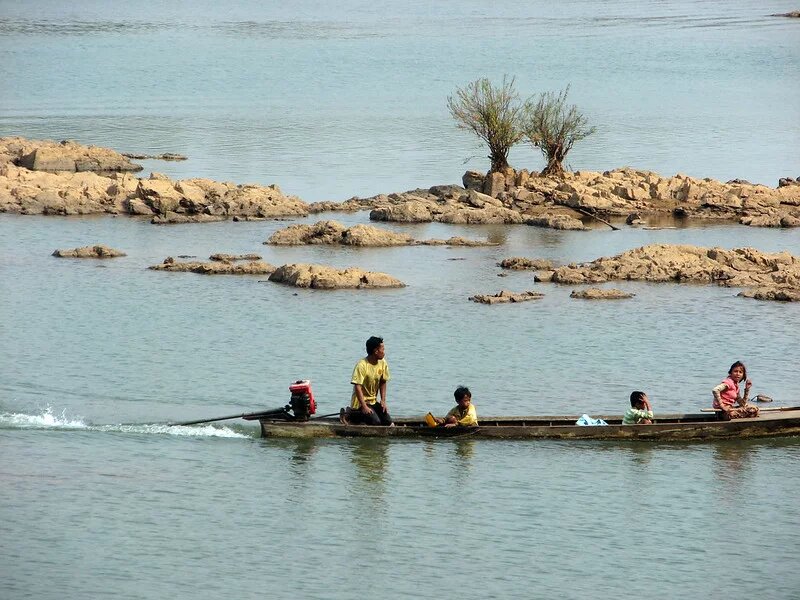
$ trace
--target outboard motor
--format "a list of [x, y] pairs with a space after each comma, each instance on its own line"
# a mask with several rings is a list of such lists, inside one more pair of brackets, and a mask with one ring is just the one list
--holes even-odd
[[316, 413], [316, 406], [311, 387], [311, 380], [299, 380], [289, 386], [291, 397], [289, 405], [294, 415], [294, 420], [301, 421], [305, 421], [309, 420], [310, 416]]

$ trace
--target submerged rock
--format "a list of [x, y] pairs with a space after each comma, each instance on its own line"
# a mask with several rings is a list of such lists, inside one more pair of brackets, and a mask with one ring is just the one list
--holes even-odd
[[177, 262], [171, 257], [167, 257], [161, 264], [150, 266], [149, 269], [154, 270], [174, 272], [192, 272], [201, 274], [214, 275], [218, 274], [227, 275], [259, 275], [270, 274], [274, 272], [276, 268], [271, 264], [255, 260], [256, 261], [235, 262], [215, 260], [208, 262], [197, 261]]
[[471, 240], [461, 237], [455, 236], [445, 240], [436, 239], [422, 240], [414, 240], [410, 235], [361, 224], [348, 228], [336, 221], [328, 220], [309, 225], [301, 224], [294, 224], [276, 232], [263, 244], [280, 245], [335, 245], [369, 247], [379, 247], [425, 245], [433, 246], [440, 245], [472, 247], [497, 245], [492, 242], [476, 240]]
[[794, 288], [782, 288], [778, 286], [766, 286], [745, 290], [739, 293], [738, 296], [759, 300], [790, 302], [800, 302], [800, 289]]
[[625, 292], [621, 290], [612, 288], [607, 289], [595, 288], [590, 288], [582, 290], [574, 290], [570, 295], [571, 298], [582, 299], [588, 299], [592, 300], [599, 299], [628, 299], [634, 297], [635, 294]]
[[208, 258], [213, 261], [231, 262], [236, 261], [258, 261], [262, 259], [260, 255], [252, 253], [236, 255], [227, 254], [223, 253], [215, 253]]
[[97, 258], [102, 259], [126, 256], [124, 252], [111, 248], [105, 245], [95, 245], [63, 250], [59, 249], [55, 250], [52, 255], [57, 257], [78, 258]]
[[503, 269], [520, 270], [543, 270], [552, 269], [552, 263], [550, 260], [542, 259], [532, 259], [521, 257], [512, 257], [501, 260], [503, 261], [496, 264]]
[[494, 295], [483, 295], [479, 294], [469, 297], [469, 300], [478, 303], [490, 304], [505, 303], [514, 303], [542, 299], [544, 294], [532, 291], [527, 291], [518, 293], [506, 290], [502, 290]]

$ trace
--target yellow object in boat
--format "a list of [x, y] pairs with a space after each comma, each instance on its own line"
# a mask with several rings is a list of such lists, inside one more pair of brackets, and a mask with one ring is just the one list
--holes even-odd
[[432, 413], [428, 412], [425, 416], [425, 421], [428, 426], [432, 427], [436, 427], [437, 423]]

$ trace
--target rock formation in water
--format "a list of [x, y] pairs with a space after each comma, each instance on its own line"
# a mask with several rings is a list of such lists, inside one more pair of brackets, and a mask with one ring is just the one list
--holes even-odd
[[102, 244], [97, 245], [88, 246], [71, 249], [57, 249], [51, 255], [64, 258], [96, 258], [103, 259], [127, 256], [125, 253]]
[[150, 266], [148, 269], [173, 272], [191, 272], [209, 275], [268, 275], [274, 272], [276, 267], [268, 263], [258, 260], [241, 259], [237, 260], [220, 260], [213, 255], [210, 262], [196, 261], [188, 261], [184, 262], [176, 261], [171, 257], [167, 257], [161, 264]]
[[335, 245], [369, 247], [380, 247], [422, 245], [477, 246], [490, 246], [497, 245], [492, 242], [465, 239], [461, 237], [453, 237], [446, 240], [431, 239], [427, 240], [415, 240], [408, 234], [398, 233], [368, 225], [359, 224], [348, 228], [336, 221], [328, 220], [309, 225], [301, 224], [294, 224], [275, 232], [264, 244], [275, 245]]
[[[139, 178], [129, 173], [107, 173], [116, 164], [113, 160], [77, 163], [74, 157], [82, 152], [92, 157], [105, 156], [104, 149], [51, 142], [34, 142], [20, 138], [0, 138], [0, 211], [25, 214], [76, 215], [104, 213], [148, 216], [156, 223], [172, 223], [214, 221], [235, 218], [251, 220], [308, 215], [308, 206], [299, 198], [284, 195], [277, 186], [242, 185], [199, 178], [175, 181], [154, 172], [149, 178]], [[48, 159], [47, 165], [60, 168], [56, 173], [28, 168], [19, 163], [27, 156], [49, 156], [60, 149], [65, 152], [63, 159]], [[24, 163], [34, 167], [39, 163], [35, 161]], [[109, 150], [114, 155], [129, 163], [125, 158]]]
[[769, 254], [752, 248], [738, 248], [730, 250], [719, 248], [706, 248], [688, 245], [666, 245], [656, 244], [641, 247], [610, 257], [603, 257], [587, 263], [572, 264], [537, 273], [536, 280], [565, 284], [594, 284], [617, 280], [693, 283], [711, 283], [731, 287], [758, 288], [758, 292], [743, 294], [757, 299], [792, 300], [800, 293], [800, 259], [786, 252]]
[[544, 294], [532, 291], [519, 292], [514, 292], [507, 290], [503, 290], [493, 295], [485, 295], [479, 294], [469, 297], [469, 300], [478, 303], [488, 304], [507, 303], [515, 303], [536, 300], [543, 298]]
[[356, 268], [339, 269], [323, 265], [309, 264], [288, 264], [278, 268], [269, 277], [270, 281], [281, 283], [303, 288], [324, 289], [361, 289], [384, 288], [395, 288], [406, 287], [401, 281], [384, 273], [366, 271]]
[[463, 177], [464, 186], [441, 186], [361, 199], [353, 198], [341, 203], [312, 203], [309, 208], [313, 212], [325, 210], [371, 210], [370, 219], [378, 221], [467, 223], [518, 223], [558, 229], [587, 229], [583, 221], [613, 219], [633, 225], [646, 225], [646, 217], [672, 216], [682, 218], [733, 220], [745, 225], [764, 227], [794, 227], [800, 225], [800, 187], [790, 178], [783, 178], [778, 189], [739, 180], [723, 183], [709, 178], [698, 179], [682, 175], [666, 178], [652, 172], [627, 168], [610, 171], [565, 173], [563, 178], [545, 177], [509, 168], [505, 174], [468, 171]]
[[143, 170], [141, 166], [133, 163], [125, 156], [111, 149], [93, 146], [85, 146], [72, 141], [30, 140], [18, 136], [8, 138], [0, 138], [0, 164], [13, 164], [29, 170], [51, 172], [134, 172]]
[[532, 259], [521, 257], [513, 257], [501, 260], [497, 265], [503, 269], [518, 270], [543, 270], [552, 269], [553, 265], [550, 260], [542, 259]]
[[577, 299], [601, 300], [606, 299], [629, 299], [635, 296], [635, 294], [625, 292], [621, 290], [613, 288], [608, 288], [606, 289], [593, 287], [582, 290], [575, 290], [571, 292], [570, 297]]
[[462, 178], [463, 185], [438, 185], [430, 188], [339, 202], [306, 203], [296, 197], [284, 195], [277, 186], [242, 185], [199, 178], [175, 181], [154, 172], [148, 179], [117, 172], [138, 167], [114, 151], [70, 143], [40, 142], [16, 138], [0, 138], [0, 212], [65, 215], [102, 213], [142, 215], [159, 224], [229, 220], [253, 220], [305, 216], [310, 212], [370, 210], [371, 221], [416, 222], [437, 222], [453, 224], [521, 224], [558, 229], [583, 230], [592, 219], [611, 225], [606, 218], [633, 226], [646, 224], [648, 217], [670, 216], [697, 219], [724, 219], [759, 227], [800, 227], [800, 185], [792, 178], [782, 178], [778, 189], [736, 180], [724, 183], [707, 178], [698, 179], [682, 175], [665, 178], [655, 173], [627, 168], [610, 171], [565, 173], [562, 178], [544, 177], [521, 169], [485, 174], [469, 170]]

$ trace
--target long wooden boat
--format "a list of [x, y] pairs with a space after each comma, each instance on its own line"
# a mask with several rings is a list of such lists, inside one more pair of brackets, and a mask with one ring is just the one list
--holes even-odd
[[658, 415], [655, 423], [648, 425], [622, 425], [622, 415], [598, 416], [608, 424], [604, 426], [581, 426], [576, 424], [579, 416], [549, 416], [483, 417], [477, 427], [429, 427], [422, 418], [398, 418], [392, 427], [342, 424], [335, 417], [313, 418], [303, 421], [267, 416], [259, 419], [263, 438], [325, 438], [350, 437], [411, 438], [538, 439], [674, 441], [709, 440], [740, 438], [756, 438], [800, 435], [800, 406], [765, 409], [758, 417], [722, 421], [713, 413]]

